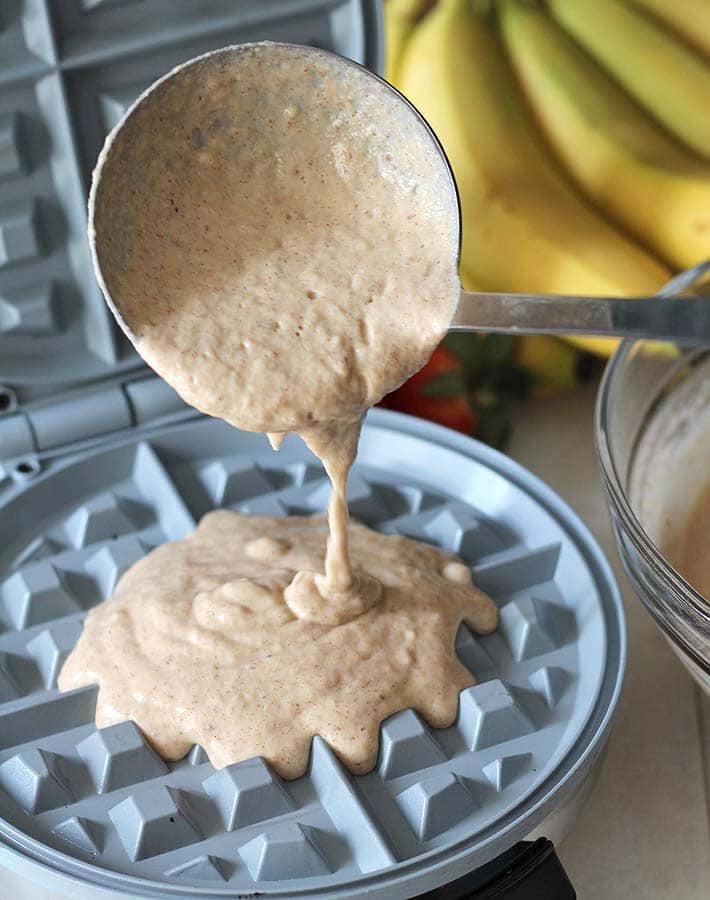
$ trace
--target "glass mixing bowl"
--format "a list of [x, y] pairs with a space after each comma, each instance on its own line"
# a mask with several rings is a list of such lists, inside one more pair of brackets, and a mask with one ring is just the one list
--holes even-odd
[[[710, 693], [710, 601], [702, 597], [659, 550], [659, 529], [668, 525], [671, 514], [650, 502], [648, 492], [656, 490], [678, 514], [691, 509], [693, 500], [710, 485], [710, 431], [702, 431], [710, 422], [710, 347], [692, 349], [644, 341], [626, 341], [618, 348], [607, 368], [598, 395], [595, 424], [597, 452], [617, 546], [625, 568], [635, 590], [695, 679]], [[685, 289], [698, 278], [686, 277], [679, 287]], [[677, 281], [665, 293], [678, 293]], [[692, 275], [707, 274], [708, 264]], [[669, 409], [674, 411], [675, 419], [669, 419]]]
[[[690, 348], [650, 341], [624, 341], [609, 362], [597, 398], [595, 429], [597, 453], [616, 542], [624, 567], [639, 597], [667, 637], [670, 644], [697, 682], [710, 694], [710, 598], [704, 598], [671, 563], [661, 548], [674, 546], [669, 536], [685, 526], [695, 498], [710, 490], [710, 346]], [[676, 276], [660, 293], [670, 298], [686, 294], [710, 294], [710, 259]]]

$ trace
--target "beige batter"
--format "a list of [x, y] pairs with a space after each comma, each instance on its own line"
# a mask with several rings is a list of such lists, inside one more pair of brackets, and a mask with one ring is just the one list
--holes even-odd
[[124, 576], [111, 600], [89, 613], [82, 637], [59, 676], [61, 690], [98, 681], [97, 723], [134, 718], [162, 754], [175, 759], [199, 742], [217, 767], [260, 753], [288, 778], [304, 772], [312, 735], [321, 734], [354, 772], [367, 771], [375, 762], [381, 720], [410, 705], [437, 727], [452, 723], [460, 690], [474, 681], [454, 656], [455, 633], [462, 620], [483, 634], [496, 626], [496, 606], [472, 587], [467, 567], [433, 548], [348, 525], [345, 489], [365, 410], [422, 366], [446, 331], [458, 300], [456, 198], [449, 172], [421, 121], [386, 87], [357, 67], [322, 52], [269, 44], [233, 48], [183, 68], [152, 90], [102, 152], [103, 178], [94, 189], [96, 260], [102, 280], [146, 360], [188, 403], [244, 429], [268, 431], [275, 446], [283, 433], [296, 430], [323, 461], [333, 484], [324, 572], [321, 561], [328, 530], [323, 520], [246, 518], [225, 511], [206, 515], [193, 537], [157, 549]]
[[690, 508], [685, 528], [668, 549], [669, 560], [690, 584], [706, 599], [710, 601], [710, 487], [709, 485]]
[[136, 721], [159, 752], [170, 759], [182, 757], [194, 742], [201, 744], [216, 767], [261, 754], [283, 777], [295, 777], [305, 772], [312, 735], [321, 734], [352, 772], [366, 772], [376, 763], [379, 722], [404, 707], [415, 707], [433, 726], [449, 726], [456, 715], [458, 692], [473, 681], [453, 652], [456, 630], [463, 619], [479, 632], [490, 632], [496, 625], [496, 607], [471, 586], [468, 568], [437, 549], [396, 536], [385, 536], [353, 522], [349, 533], [354, 570], [365, 570], [383, 586], [379, 603], [365, 614], [337, 627], [295, 616], [283, 595], [297, 571], [318, 570], [328, 527], [322, 518], [260, 518], [219, 510], [205, 516], [194, 534], [180, 542], [160, 546], [123, 576], [112, 598], [90, 612], [78, 647], [60, 672], [62, 690], [100, 681], [99, 727], [130, 717]]
[[362, 413], [422, 366], [445, 334], [458, 301], [458, 220], [455, 191], [449, 172], [424, 125], [390, 89], [360, 68], [319, 50], [259, 43], [214, 54], [179, 70], [152, 90], [101, 154], [102, 179], [94, 195], [97, 262], [107, 290], [131, 330], [140, 354], [190, 405], [245, 429], [273, 433], [297, 431], [322, 460], [335, 486], [331, 507], [331, 536], [324, 579], [302, 576], [299, 593], [358, 594], [363, 610], [377, 594], [371, 583], [353, 586], [348, 566], [344, 478], [355, 457]]
[[633, 508], [644, 528], [669, 562], [702, 595], [710, 601], [710, 356], [701, 354], [677, 376], [676, 381], [655, 410], [639, 442], [631, 470], [630, 489]]

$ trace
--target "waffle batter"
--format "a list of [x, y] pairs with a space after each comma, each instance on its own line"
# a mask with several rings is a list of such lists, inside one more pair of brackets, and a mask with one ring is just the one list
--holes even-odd
[[385, 87], [356, 66], [302, 48], [265, 44], [233, 49], [186, 66], [158, 85], [138, 106], [102, 152], [103, 178], [93, 197], [99, 273], [146, 361], [189, 403], [244, 429], [269, 432], [275, 446], [287, 431], [297, 431], [323, 462], [333, 484], [324, 572], [320, 563], [328, 531], [321, 520], [244, 518], [224, 511], [208, 515], [190, 539], [159, 548], [123, 577], [112, 599], [89, 614], [82, 637], [59, 677], [62, 690], [99, 681], [97, 723], [102, 724], [134, 718], [162, 754], [175, 759], [200, 742], [216, 766], [260, 753], [288, 778], [304, 772], [311, 736], [321, 733], [354, 772], [374, 765], [380, 721], [395, 711], [412, 705], [434, 725], [449, 725], [455, 716], [458, 691], [474, 681], [452, 653], [461, 620], [486, 633], [496, 625], [495, 605], [472, 587], [466, 567], [434, 549], [348, 524], [345, 490], [365, 410], [422, 366], [446, 331], [458, 301], [456, 195], [447, 169], [420, 120]]
[[139, 353], [189, 404], [244, 429], [274, 433], [298, 431], [323, 462], [333, 483], [330, 538], [324, 579], [304, 574], [294, 588], [304, 604], [318, 602], [317, 593], [365, 608], [376, 598], [376, 587], [367, 578], [362, 585], [352, 580], [347, 553], [345, 475], [354, 460], [363, 412], [424, 364], [446, 331], [458, 301], [458, 222], [455, 191], [448, 170], [421, 121], [386, 87], [359, 68], [325, 53], [285, 45], [255, 44], [211, 55], [183, 68], [159, 85], [138, 105], [103, 153], [103, 177], [95, 196], [94, 228], [101, 233], [97, 263], [108, 291], [134, 336]]
[[670, 542], [667, 551], [671, 563], [683, 576], [705, 599], [710, 600], [710, 485], [696, 500], [691, 510], [684, 528], [675, 541]]
[[640, 522], [667, 560], [702, 596], [710, 601], [710, 485], [708, 478], [710, 471], [710, 358], [699, 353], [684, 370], [671, 382], [672, 386], [652, 414], [649, 424], [641, 438], [632, 467], [630, 487], [631, 500]]
[[458, 692], [473, 682], [452, 651], [456, 632], [463, 619], [479, 632], [490, 632], [496, 624], [495, 606], [471, 587], [468, 568], [437, 549], [399, 537], [382, 535], [354, 522], [350, 527], [350, 550], [355, 571], [365, 571], [383, 587], [379, 602], [369, 611], [334, 628], [326, 616], [312, 620], [295, 615], [283, 597], [296, 572], [318, 570], [328, 529], [323, 518], [261, 518], [221, 510], [206, 514], [193, 536], [159, 547], [125, 574], [111, 599], [90, 612], [78, 647], [61, 672], [62, 690], [97, 681], [101, 682], [96, 724], [102, 727], [129, 717], [136, 721], [162, 756], [177, 760], [195, 743], [201, 744], [216, 767], [261, 754], [283, 777], [297, 777], [305, 771], [312, 735], [321, 734], [352, 772], [367, 772], [376, 762], [379, 722], [404, 707], [414, 707], [434, 726], [449, 726], [457, 713]]

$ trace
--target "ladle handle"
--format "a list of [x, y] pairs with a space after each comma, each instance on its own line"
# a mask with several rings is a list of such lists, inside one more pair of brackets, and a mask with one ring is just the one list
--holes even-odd
[[710, 343], [710, 297], [693, 297], [670, 300], [666, 297], [624, 298], [531, 294], [478, 293], [462, 291], [458, 307], [450, 327], [450, 331], [495, 332], [514, 334], [583, 335], [670, 340], [682, 343]]

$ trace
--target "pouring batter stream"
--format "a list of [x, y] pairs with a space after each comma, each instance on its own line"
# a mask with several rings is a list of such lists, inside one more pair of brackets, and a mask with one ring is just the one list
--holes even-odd
[[287, 431], [298, 432], [322, 461], [333, 484], [325, 566], [316, 561], [327, 531], [318, 520], [245, 519], [227, 511], [208, 515], [191, 538], [155, 550], [122, 579], [112, 599], [91, 612], [79, 643], [60, 674], [61, 689], [99, 681], [98, 724], [133, 717], [160, 751], [173, 758], [200, 742], [217, 766], [261, 752], [283, 775], [299, 775], [306, 766], [310, 737], [320, 732], [355, 772], [373, 765], [381, 718], [409, 705], [418, 709], [435, 725], [448, 725], [455, 716], [458, 691], [474, 681], [453, 655], [455, 633], [463, 619], [481, 633], [496, 627], [496, 606], [472, 587], [467, 567], [434, 549], [347, 525], [346, 486], [365, 411], [424, 364], [446, 331], [459, 298], [456, 196], [451, 176], [423, 122], [389, 88], [355, 65], [323, 52], [288, 45], [260, 44], [231, 48], [186, 64], [153, 87], [106, 142], [92, 191], [95, 261], [104, 292], [144, 359], [189, 403], [242, 429], [268, 432], [276, 445]]

